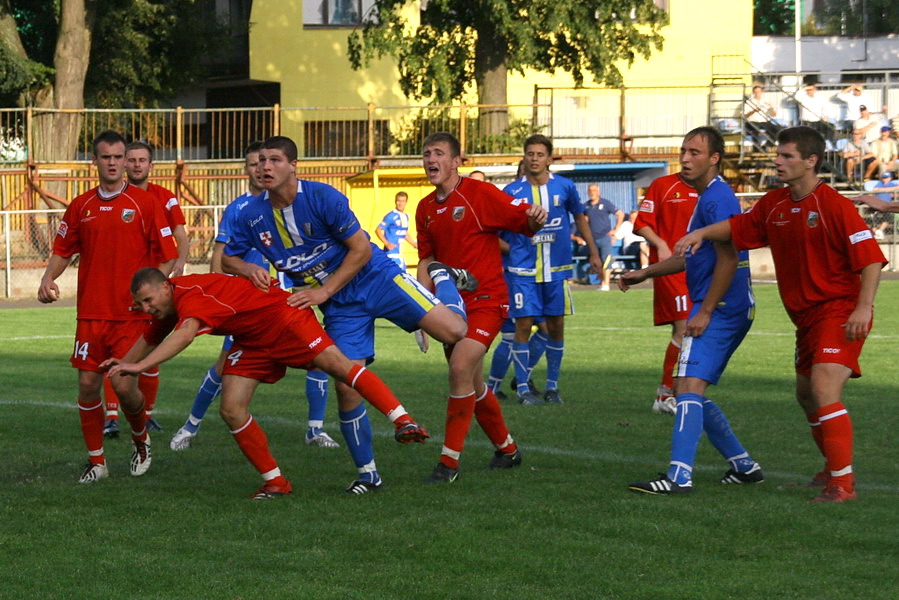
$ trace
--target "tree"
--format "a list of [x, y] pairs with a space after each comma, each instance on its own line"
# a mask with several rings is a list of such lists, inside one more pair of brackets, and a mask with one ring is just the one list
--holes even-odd
[[[354, 31], [349, 38], [349, 59], [354, 69], [364, 68], [372, 59], [390, 55], [396, 60], [401, 76], [400, 85], [407, 97], [443, 103], [462, 98], [472, 82], [476, 84], [478, 103], [484, 105], [503, 105], [507, 103], [506, 85], [508, 70], [522, 73], [527, 68], [545, 72], [565, 71], [571, 75], [579, 87], [588, 71], [599, 84], [620, 85], [623, 77], [616, 63], [624, 61], [630, 64], [639, 56], [648, 57], [653, 48], [660, 49], [663, 39], [659, 30], [668, 23], [667, 15], [650, 0], [432, 0], [422, 3], [420, 23], [414, 27], [404, 18], [409, 0], [375, 0], [372, 12], [360, 31]], [[496, 134], [507, 128], [508, 114], [504, 107], [480, 111], [485, 133]]]
[[794, 0], [754, 0], [753, 7], [754, 23], [753, 34], [759, 36], [774, 36], [789, 35], [794, 32], [795, 24]]
[[[54, 0], [46, 3], [29, 0], [0, 0], [0, 75], [7, 75], [0, 87], [0, 98], [7, 107], [13, 104], [52, 109], [81, 109], [86, 105], [103, 108], [120, 108], [130, 106], [153, 106], [172, 97], [184, 86], [201, 78], [223, 30], [204, 10], [204, 3], [194, 0]], [[79, 141], [81, 118], [77, 113], [51, 113], [42, 114], [35, 125], [32, 156], [53, 160], [72, 160]]]

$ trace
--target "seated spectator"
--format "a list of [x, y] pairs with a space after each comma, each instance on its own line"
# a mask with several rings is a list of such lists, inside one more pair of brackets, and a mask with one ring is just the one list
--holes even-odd
[[862, 174], [875, 159], [874, 155], [868, 143], [863, 137], [862, 132], [858, 130], [853, 130], [851, 138], [845, 146], [842, 153], [845, 169], [845, 174], [850, 181], [860, 179]]
[[649, 248], [645, 238], [633, 233], [633, 225], [639, 212], [635, 210], [630, 212], [627, 220], [623, 221], [614, 234], [616, 238], [622, 240], [622, 246], [621, 255], [632, 256], [636, 258], [641, 269], [648, 266], [649, 254]]
[[772, 120], [777, 114], [774, 107], [762, 98], [763, 89], [762, 85], [755, 85], [752, 89], [752, 95], [744, 100], [744, 112], [743, 116], [746, 122], [746, 134], [753, 139], [756, 145], [763, 149], [767, 146], [775, 144], [777, 126]]
[[879, 138], [880, 120], [874, 116], [872, 114], [866, 105], [859, 105], [860, 117], [854, 121], [854, 130], [859, 130], [862, 134], [865, 140], [871, 143]]
[[875, 170], [878, 170], [878, 175], [882, 176], [885, 171], [895, 171], [897, 167], [897, 159], [899, 159], [899, 145], [891, 136], [891, 128], [888, 126], [882, 126], [880, 130], [879, 138], [870, 144], [872, 153], [874, 154], [875, 160], [871, 162], [866, 170], [865, 177], [867, 179], [871, 178]]

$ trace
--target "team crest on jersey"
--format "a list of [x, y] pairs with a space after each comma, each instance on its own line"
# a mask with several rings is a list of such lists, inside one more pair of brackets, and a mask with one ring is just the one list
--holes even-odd
[[68, 230], [68, 225], [65, 221], [61, 221], [57, 231], [57, 233], [60, 237], [65, 238], [67, 234]]
[[263, 245], [267, 247], [271, 247], [273, 243], [272, 235], [269, 231], [259, 232], [259, 237]]
[[452, 215], [452, 219], [457, 222], [461, 221], [464, 217], [465, 213], [465, 206], [457, 206], [453, 208]]
[[133, 222], [135, 215], [135, 209], [123, 209], [121, 215], [123, 222], [128, 223]]
[[809, 228], [813, 228], [817, 227], [819, 219], [819, 214], [814, 211], [809, 211], [807, 218], [807, 224]]

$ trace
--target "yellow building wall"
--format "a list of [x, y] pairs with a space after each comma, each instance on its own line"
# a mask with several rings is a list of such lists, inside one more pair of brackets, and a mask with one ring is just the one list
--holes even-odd
[[[399, 73], [391, 60], [381, 60], [360, 71], [353, 71], [347, 58], [346, 47], [350, 28], [303, 28], [302, 0], [255, 0], [252, 4], [250, 39], [250, 75], [252, 79], [281, 82], [281, 105], [287, 107], [364, 107], [368, 102], [382, 107], [411, 104], [403, 95], [398, 84]], [[665, 39], [663, 49], [652, 53], [649, 60], [638, 58], [631, 67], [620, 65], [627, 86], [662, 86], [709, 85], [712, 73], [712, 55], [750, 55], [752, 35], [752, 0], [669, 0], [670, 24], [661, 31]], [[574, 86], [571, 78], [564, 74], [557, 75], [528, 71], [524, 75], [510, 74], [508, 98], [510, 104], [531, 104], [535, 86], [550, 87]], [[320, 116], [314, 118], [360, 119], [364, 116], [346, 114], [342, 117]], [[414, 1], [410, 6], [410, 22], [414, 23], [416, 18]], [[583, 82], [587, 87], [596, 85], [589, 73]], [[284, 130], [284, 134], [293, 136], [298, 133]], [[284, 116], [289, 123], [292, 116], [288, 113]]]

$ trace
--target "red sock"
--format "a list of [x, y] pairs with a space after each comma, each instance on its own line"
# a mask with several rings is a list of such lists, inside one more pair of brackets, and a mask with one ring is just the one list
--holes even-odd
[[141, 373], [138, 378], [138, 386], [143, 396], [144, 400], [146, 415], [149, 420], [155, 407], [159, 385], [159, 370], [157, 366], [145, 372]]
[[504, 421], [501, 407], [493, 391], [488, 386], [481, 398], [476, 401], [474, 413], [478, 423], [496, 448], [508, 453], [514, 453], [517, 448]]
[[107, 377], [103, 377], [103, 392], [106, 408], [105, 418], [109, 420], [118, 420], [118, 411], [119, 403], [118, 398], [111, 383], [111, 380]]
[[130, 425], [132, 438], [135, 441], [145, 442], [148, 438], [146, 427], [146, 414], [142, 407], [136, 413], [130, 413], [123, 407], [123, 413]]
[[393, 421], [406, 414], [398, 400], [390, 389], [378, 376], [362, 366], [354, 364], [346, 376], [346, 383], [352, 387], [375, 408]]
[[826, 456], [823, 445], [822, 430], [818, 418], [817, 413], [807, 413], [807, 419], [811, 434], [822, 456]]
[[444, 442], [440, 461], [449, 468], [457, 469], [459, 464], [459, 458], [464, 447], [464, 440], [467, 435], [475, 408], [475, 393], [461, 397], [450, 396], [448, 400]]
[[852, 473], [853, 433], [852, 423], [847, 410], [840, 401], [818, 409], [817, 417], [820, 423], [819, 428], [821, 432], [821, 444], [831, 478], [831, 483], [838, 485], [851, 492], [854, 488], [854, 477]]
[[663, 370], [661, 384], [671, 389], [673, 389], [674, 372], [680, 350], [679, 346], [675, 345], [673, 341], [670, 341], [666, 349], [663, 364]]
[[265, 476], [278, 468], [277, 463], [271, 454], [269, 449], [266, 434], [251, 415], [245, 424], [231, 432], [240, 449], [249, 461], [257, 470], [261, 474]]
[[83, 438], [85, 442], [89, 455], [89, 459], [92, 464], [105, 464], [105, 459], [103, 449], [103, 436], [104, 416], [103, 403], [100, 397], [86, 404], [78, 400], [79, 414]]

